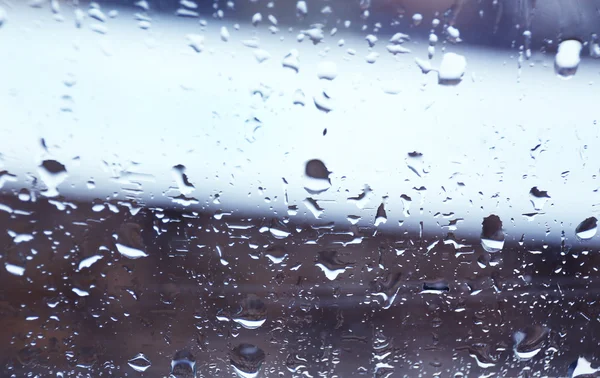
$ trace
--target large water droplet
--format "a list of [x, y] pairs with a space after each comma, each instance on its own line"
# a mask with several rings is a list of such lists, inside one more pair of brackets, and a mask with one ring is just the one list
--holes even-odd
[[439, 69], [438, 74], [438, 83], [442, 85], [456, 85], [461, 82], [462, 78], [465, 74], [467, 63], [465, 57], [461, 55], [454, 53], [445, 53], [442, 58]]
[[589, 376], [594, 374], [600, 371], [600, 368], [592, 368], [591, 363], [584, 357], [579, 357], [577, 361], [575, 361], [569, 366], [568, 373], [569, 378], [573, 378], [583, 376]]
[[565, 40], [559, 44], [557, 53], [555, 57], [555, 73], [560, 77], [564, 79], [569, 79], [576, 74], [581, 59], [580, 54], [582, 47], [582, 42], [575, 40]]
[[68, 177], [67, 171], [64, 165], [55, 160], [44, 160], [39, 167], [39, 171], [40, 177], [47, 187], [47, 190], [42, 194], [48, 197], [54, 197], [58, 195], [57, 187]]
[[2, 27], [6, 22], [8, 18], [7, 13], [3, 7], [0, 7], [0, 27]]
[[476, 360], [477, 364], [480, 368], [487, 368], [495, 366], [499, 359], [494, 357], [491, 354], [491, 348], [489, 344], [479, 343], [473, 345], [465, 347], [460, 347], [456, 350], [467, 350], [470, 356]]
[[257, 377], [261, 366], [265, 359], [265, 354], [263, 350], [252, 344], [241, 343], [230, 351], [230, 362], [234, 370], [240, 378], [253, 378]]
[[247, 329], [257, 329], [265, 323], [267, 316], [267, 308], [264, 302], [257, 296], [252, 294], [247, 296], [240, 305], [239, 311], [232, 316], [232, 320]]
[[329, 178], [330, 172], [322, 161], [317, 159], [313, 159], [305, 163], [305, 169], [304, 182], [304, 186], [305, 190], [311, 194], [319, 194], [324, 192], [328, 190], [331, 186], [331, 182]]
[[596, 235], [597, 229], [597, 219], [594, 217], [587, 218], [578, 225], [575, 230], [577, 238], [581, 240], [585, 240], [590, 239]]
[[337, 65], [333, 62], [330, 61], [320, 62], [317, 68], [317, 75], [319, 79], [321, 79], [332, 80], [336, 78], [338, 73], [337, 69]]
[[529, 193], [530, 197], [530, 199], [535, 210], [542, 210], [547, 200], [551, 198], [546, 191], [539, 190], [537, 187], [532, 187]]
[[491, 215], [483, 219], [482, 223], [481, 244], [484, 249], [488, 252], [492, 253], [501, 251], [504, 245], [505, 236], [502, 227], [502, 222], [497, 215]]
[[346, 270], [352, 268], [352, 264], [343, 262], [339, 259], [337, 255], [337, 251], [323, 251], [319, 252], [319, 256], [316, 265], [318, 267], [325, 273], [326, 277], [330, 280], [335, 280], [339, 274], [343, 273]]
[[517, 331], [514, 335], [515, 346], [514, 347], [514, 352], [517, 357], [523, 360], [527, 360], [532, 358], [539, 353], [542, 348], [545, 347], [548, 340], [549, 329], [539, 325], [527, 326], [523, 331]]
[[184, 165], [178, 164], [172, 168], [172, 172], [174, 179], [176, 182], [179, 190], [182, 194], [186, 196], [190, 194], [195, 190], [195, 186], [190, 182], [185, 172], [186, 168]]
[[190, 352], [186, 350], [182, 350], [177, 352], [174, 356], [171, 362], [171, 373], [169, 378], [196, 378], [196, 361], [194, 357]]
[[151, 363], [150, 361], [144, 354], [140, 353], [128, 361], [128, 365], [136, 371], [139, 372], [145, 372], [149, 367], [150, 369]]

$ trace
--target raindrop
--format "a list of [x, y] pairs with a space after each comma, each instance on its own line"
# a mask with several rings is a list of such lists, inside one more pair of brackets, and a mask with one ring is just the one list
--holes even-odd
[[5, 267], [6, 271], [14, 275], [19, 276], [23, 276], [25, 271], [25, 268], [23, 267], [8, 263], [5, 263]]
[[247, 296], [241, 304], [237, 313], [232, 316], [232, 320], [247, 329], [256, 329], [262, 326], [265, 322], [267, 318], [267, 308], [265, 304], [258, 296], [252, 294]]
[[414, 25], [418, 25], [422, 22], [423, 18], [423, 15], [419, 13], [415, 13], [412, 17], [413, 23]]
[[98, 8], [90, 8], [88, 12], [88, 15], [93, 18], [99, 21], [104, 22], [106, 21], [106, 15]]
[[557, 53], [555, 57], [555, 73], [560, 77], [564, 79], [569, 79], [576, 74], [580, 60], [580, 54], [582, 47], [582, 43], [577, 40], [565, 40], [559, 44]]
[[333, 110], [333, 103], [332, 99], [328, 96], [326, 92], [323, 91], [313, 97], [314, 103], [316, 108], [321, 111], [325, 113], [328, 113]]
[[587, 218], [578, 225], [575, 230], [577, 238], [581, 240], [586, 240], [590, 239], [596, 235], [597, 229], [597, 219], [594, 217]]
[[384, 203], [381, 203], [377, 210], [376, 216], [375, 219], [374, 226], [377, 227], [381, 224], [385, 224], [387, 221], [387, 217], [384, 205]]
[[433, 70], [432, 66], [430, 61], [428, 60], [417, 58], [415, 58], [415, 61], [417, 65], [421, 70], [423, 74], [426, 74]]
[[296, 11], [298, 15], [299, 16], [303, 17], [304, 16], [308, 13], [308, 10], [306, 1], [300, 0], [302, 1], [298, 1], [296, 5]]
[[387, 51], [394, 55], [398, 54], [402, 54], [411, 53], [411, 51], [410, 49], [398, 44], [390, 44], [386, 46]]
[[317, 159], [313, 159], [305, 163], [305, 169], [304, 180], [305, 182], [304, 187], [306, 191], [312, 195], [319, 194], [324, 192], [328, 190], [331, 186], [331, 182], [329, 178], [330, 172], [322, 161]]
[[402, 33], [396, 33], [390, 38], [389, 42], [395, 44], [401, 44], [410, 39], [409, 35]]
[[262, 63], [267, 60], [271, 58], [271, 54], [267, 51], [262, 49], [255, 49], [254, 52], [255, 59], [256, 59], [258, 63]]
[[81, 270], [85, 268], [89, 268], [95, 263], [104, 257], [101, 255], [95, 255], [84, 259], [79, 263], [78, 270]]
[[38, 169], [40, 177], [47, 187], [47, 190], [44, 192], [42, 194], [48, 197], [54, 197], [58, 195], [57, 187], [68, 177], [67, 171], [64, 165], [55, 160], [44, 160]]
[[436, 294], [438, 295], [446, 293], [450, 291], [449, 284], [445, 281], [438, 281], [434, 282], [425, 282], [422, 289], [421, 294]]
[[337, 76], [338, 72], [337, 71], [337, 66], [334, 62], [328, 61], [324, 62], [320, 62], [318, 66], [317, 69], [317, 74], [319, 79], [334, 80]]
[[194, 357], [190, 352], [186, 350], [182, 350], [177, 352], [174, 356], [171, 362], [171, 374], [169, 378], [196, 378], [196, 361]]
[[460, 347], [456, 350], [464, 350], [468, 351], [469, 355], [475, 359], [479, 367], [484, 369], [489, 368], [495, 366], [499, 359], [494, 357], [491, 354], [491, 349], [490, 344], [478, 343], [473, 345], [465, 347]]
[[491, 215], [483, 219], [482, 223], [481, 244], [484, 249], [485, 250], [490, 253], [499, 252], [501, 251], [504, 245], [505, 236], [502, 227], [502, 222], [500, 218], [496, 215]]
[[144, 251], [144, 246], [141, 234], [141, 228], [138, 224], [130, 223], [126, 223], [121, 226], [120, 231], [118, 236], [119, 242], [115, 243], [118, 251], [122, 255], [131, 259], [135, 259], [149, 256]]
[[517, 331], [514, 335], [515, 346], [514, 347], [514, 352], [517, 357], [522, 360], [527, 360], [532, 358], [539, 353], [542, 348], [546, 346], [549, 332], [548, 328], [538, 325], [527, 326], [523, 331]]
[[311, 212], [316, 219], [320, 218], [324, 211], [318, 204], [317, 201], [311, 198], [306, 198], [303, 202], [305, 205]]
[[530, 197], [530, 199], [534, 208], [534, 210], [542, 210], [547, 200], [551, 198], [548, 194], [547, 191], [542, 191], [537, 188], [538, 187], [532, 187], [529, 193]]
[[132, 368], [137, 372], [145, 372], [149, 367], [150, 369], [151, 363], [150, 361], [144, 354], [140, 353], [128, 361], [128, 365]]
[[298, 50], [294, 49], [293, 49], [283, 58], [282, 65], [283, 67], [292, 69], [293, 70], [297, 73], [299, 72], [299, 54]]
[[265, 359], [265, 354], [263, 350], [253, 344], [241, 343], [230, 351], [230, 362], [237, 375], [242, 378], [253, 378], [257, 377], [261, 366]]
[[324, 38], [324, 36], [323, 25], [319, 24], [316, 24], [311, 27], [311, 29], [306, 30], [302, 30], [301, 32], [303, 36], [307, 36], [313, 43], [315, 45], [321, 42]]
[[458, 42], [460, 41], [460, 31], [456, 28], [452, 26], [449, 26], [446, 31], [447, 31], [449, 38], [451, 41]]
[[303, 91], [300, 89], [298, 89], [294, 92], [293, 97], [293, 104], [295, 105], [299, 105], [304, 106], [306, 101], [305, 95]]
[[378, 39], [375, 35], [371, 34], [368, 34], [365, 39], [368, 43], [369, 47], [374, 47]]
[[442, 58], [439, 69], [438, 74], [438, 83], [442, 85], [456, 85], [460, 83], [465, 73], [467, 63], [465, 57], [461, 55], [454, 53], [445, 53]]
[[203, 35], [195, 34], [189, 34], [187, 35], [188, 45], [191, 47], [198, 53], [202, 52], [204, 48], [204, 41], [205, 39]]
[[221, 40], [225, 42], [229, 41], [230, 35], [230, 34], [228, 30], [225, 26], [222, 26], [220, 32]]
[[336, 251], [323, 251], [319, 253], [318, 261], [315, 265], [321, 269], [329, 280], [335, 280], [339, 274], [343, 273], [346, 270], [352, 268], [352, 264], [347, 263], [340, 261], [337, 255], [339, 253]]
[[371, 283], [372, 293], [371, 295], [376, 296], [381, 298], [383, 302], [381, 307], [384, 309], [388, 309], [392, 306], [401, 286], [401, 273], [398, 272], [394, 274], [388, 273], [385, 280], [377, 280]]
[[257, 26], [262, 20], [262, 15], [260, 13], [256, 13], [252, 16], [252, 20], [251, 21], [254, 26]]
[[379, 58], [379, 53], [375, 52], [370, 52], [365, 58], [366, 62], [370, 64], [374, 64], [377, 60], [378, 56]]
[[172, 170], [173, 177], [177, 184], [179, 190], [182, 194], [186, 196], [190, 194], [195, 190], [195, 186], [190, 182], [185, 172], [186, 168], [184, 165], [178, 164], [173, 167]]
[[600, 371], [600, 368], [592, 368], [591, 363], [584, 357], [579, 357], [577, 361], [575, 361], [569, 366], [568, 370], [568, 374], [569, 378], [573, 378], [581, 376], [589, 376], [594, 374]]

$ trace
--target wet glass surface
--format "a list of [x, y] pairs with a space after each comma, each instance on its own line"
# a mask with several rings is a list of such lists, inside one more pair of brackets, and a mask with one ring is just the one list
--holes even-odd
[[599, 2], [477, 1], [460, 0], [262, 1], [16, 1], [0, 0], [0, 322], [0, 377], [588, 377], [600, 376], [600, 328], [598, 207], [598, 143]]

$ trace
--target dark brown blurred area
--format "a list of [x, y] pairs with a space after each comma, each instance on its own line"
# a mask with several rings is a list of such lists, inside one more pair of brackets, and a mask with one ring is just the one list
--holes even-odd
[[[128, 207], [116, 204], [92, 210], [93, 204], [39, 201], [26, 203], [7, 195], [0, 200], [4, 210], [0, 211], [2, 258], [0, 278], [0, 377], [83, 377], [163, 377], [169, 374], [172, 357], [182, 350], [195, 358], [198, 377], [232, 377], [231, 352], [242, 344], [253, 344], [266, 353], [258, 376], [350, 377], [355, 376], [490, 376], [568, 376], [568, 367], [582, 355], [596, 367], [600, 325], [598, 258], [596, 251], [585, 251], [566, 245], [545, 246], [539, 240], [505, 245], [502, 252], [490, 255], [481, 248], [477, 235], [471, 240], [456, 240], [450, 232], [445, 239], [429, 238], [398, 226], [396, 234], [379, 234], [376, 229], [333, 225], [329, 227], [294, 224], [266, 218], [247, 219], [142, 208], [134, 216]], [[141, 352], [152, 364], [145, 372], [135, 371], [127, 362]], [[116, 242], [145, 252], [148, 256], [132, 260], [119, 253]], [[237, 315], [247, 321], [267, 320], [259, 328], [249, 330], [233, 320]], [[317, 264], [342, 272], [331, 282]], [[6, 263], [26, 268], [22, 277], [7, 272]], [[79, 269], [80, 262], [93, 256], [102, 257], [89, 267]], [[540, 349], [530, 360], [516, 357]], [[517, 333], [525, 338], [518, 346], [514, 344]]]

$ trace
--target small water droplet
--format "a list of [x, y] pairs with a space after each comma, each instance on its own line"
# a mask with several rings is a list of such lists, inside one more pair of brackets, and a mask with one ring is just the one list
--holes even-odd
[[186, 37], [188, 41], [188, 45], [198, 53], [202, 52], [204, 49], [204, 41], [205, 39], [203, 35], [195, 34], [188, 34]]
[[299, 54], [298, 50], [294, 49], [293, 49], [283, 58], [282, 65], [283, 67], [292, 69], [293, 70], [297, 73], [299, 72]]

